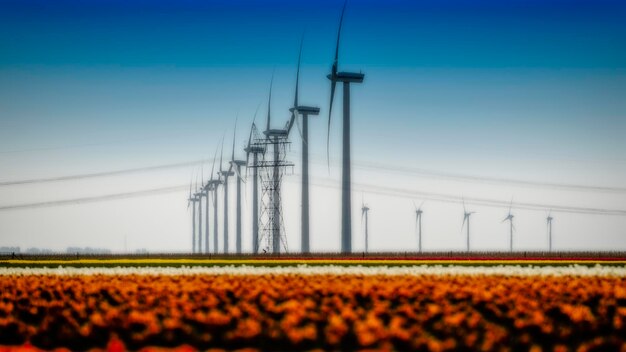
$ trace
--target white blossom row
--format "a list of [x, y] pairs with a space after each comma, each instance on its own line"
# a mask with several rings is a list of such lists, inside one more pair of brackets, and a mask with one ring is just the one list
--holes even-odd
[[127, 275], [131, 274], [144, 275], [418, 275], [492, 275], [515, 276], [603, 276], [626, 277], [626, 266], [604, 265], [587, 266], [581, 265], [557, 266], [538, 266], [506, 265], [484, 266], [438, 265], [390, 266], [379, 265], [373, 266], [367, 266], [353, 265], [349, 266], [329, 265], [317, 265], [311, 266], [304, 264], [295, 266], [259, 266], [237, 265], [215, 266], [147, 267], [74, 267], [38, 268], [8, 267], [0, 268], [0, 275]]

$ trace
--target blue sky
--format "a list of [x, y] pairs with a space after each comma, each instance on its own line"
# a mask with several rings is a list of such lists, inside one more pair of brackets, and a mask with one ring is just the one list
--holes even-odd
[[[341, 1], [0, 1], [0, 167], [3, 180], [81, 173], [209, 158], [224, 130], [230, 135], [236, 114], [242, 120], [236, 141], [241, 142], [257, 105], [265, 111], [269, 78], [276, 71], [273, 111], [276, 124], [286, 121], [293, 94], [295, 64], [300, 37], [305, 32], [302, 72], [301, 102], [322, 107], [322, 115], [311, 124], [311, 153], [323, 162], [313, 172], [328, 177], [324, 162], [329, 84], [325, 77], [331, 65]], [[353, 88], [353, 133], [354, 159], [366, 162], [382, 162], [476, 175], [595, 185], [625, 186], [626, 174], [626, 45], [626, 4], [621, 1], [354, 1], [347, 5], [339, 69], [361, 70], [367, 75], [364, 84]], [[178, 173], [148, 174], [139, 182], [131, 177], [72, 184], [60, 184], [0, 189], [2, 205], [123, 191], [144, 187], [186, 183], [193, 169]], [[479, 189], [470, 184], [435, 184], [409, 179], [390, 180], [380, 176], [379, 183], [393, 182], [426, 189], [478, 195], [487, 194], [499, 199], [520, 198], [539, 202], [592, 204], [625, 209], [625, 196], [529, 193], [522, 189]], [[36, 244], [38, 230], [24, 224], [32, 211], [47, 217], [53, 209], [0, 213], [0, 231], [10, 245], [28, 237]], [[69, 231], [70, 218], [89, 212], [90, 206], [63, 207], [65, 216], [45, 228], [55, 233], [70, 233], [66, 244], [99, 243], [79, 240], [80, 226]], [[186, 203], [161, 200], [163, 214], [177, 214], [165, 225], [140, 233], [139, 238], [165, 227], [187, 231]], [[119, 200], [101, 210], [119, 225], [108, 230], [117, 233], [137, 231], [127, 219], [114, 217], [120, 207], [136, 208]], [[611, 219], [601, 246], [609, 247], [616, 239], [626, 249], [622, 219]], [[331, 155], [340, 157], [340, 114], [334, 113], [331, 135]], [[377, 199], [384, 207], [396, 209], [399, 205], [388, 199]], [[398, 227], [398, 242], [383, 248], [402, 246], [404, 228]], [[182, 248], [180, 242], [162, 240], [162, 247]], [[583, 234], [590, 230], [579, 226], [580, 248], [586, 245]], [[292, 156], [297, 165], [299, 146], [295, 142]], [[297, 191], [287, 206], [297, 208]], [[587, 221], [589, 228], [598, 228], [598, 219]], [[485, 219], [485, 237], [494, 230]], [[297, 214], [290, 231], [297, 237]], [[333, 168], [330, 177], [339, 177], [339, 169]], [[378, 179], [376, 175], [363, 175], [363, 179]], [[340, 199], [330, 192], [327, 199]], [[335, 233], [331, 225], [323, 231]], [[445, 219], [445, 208], [438, 217]]]
[[[3, 51], [0, 63], [5, 67], [31, 65], [59, 66], [68, 65], [86, 66], [105, 65], [139, 67], [162, 66], [260, 66], [293, 65], [292, 57], [302, 30], [307, 32], [307, 63], [328, 66], [328, 51], [332, 53], [333, 39], [341, 1], [135, 1], [3, 1], [1, 42]], [[448, 67], [481, 68], [512, 67], [573, 68], [623, 68], [626, 61], [626, 50], [622, 44], [626, 38], [626, 27], [623, 22], [626, 6], [620, 1], [538, 1], [534, 0], [494, 1], [370, 1], [351, 1], [346, 20], [344, 49], [346, 63], [390, 67]]]

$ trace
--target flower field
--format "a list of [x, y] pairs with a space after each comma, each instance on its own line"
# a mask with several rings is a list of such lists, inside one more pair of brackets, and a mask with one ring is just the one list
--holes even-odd
[[68, 349], [73, 350], [157, 350], [165, 347], [188, 351], [213, 348], [225, 350], [406, 350], [626, 350], [626, 268], [601, 266], [535, 267], [504, 266], [479, 268], [463, 266], [365, 267], [326, 266], [306, 267], [238, 267], [128, 268], [0, 268], [0, 346], [0, 350]]

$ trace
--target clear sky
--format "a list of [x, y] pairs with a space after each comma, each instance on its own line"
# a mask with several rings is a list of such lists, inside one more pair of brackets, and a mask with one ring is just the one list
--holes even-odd
[[[292, 100], [299, 41], [304, 31], [300, 102], [321, 107], [321, 115], [311, 121], [312, 193], [312, 250], [339, 250], [339, 192], [332, 180], [340, 179], [341, 109], [334, 109], [330, 139], [331, 171], [326, 168], [326, 131], [329, 96], [329, 74], [342, 1], [0, 1], [0, 246], [43, 247], [91, 246], [123, 250], [145, 248], [154, 251], [179, 251], [190, 249], [190, 220], [185, 189], [155, 195], [70, 205], [8, 210], [2, 207], [188, 185], [200, 166], [195, 165], [60, 182], [2, 185], [12, 181], [85, 174], [210, 159], [225, 131], [228, 154], [236, 115], [241, 119], [236, 141], [239, 157], [256, 107], [261, 104], [259, 119], [264, 119], [270, 76], [275, 72], [272, 108], [276, 128], [285, 123]], [[545, 249], [546, 243], [545, 211], [551, 206], [626, 210], [626, 130], [626, 4], [622, 1], [460, 1], [352, 1], [348, 2], [340, 51], [340, 70], [363, 71], [366, 82], [352, 88], [354, 181], [354, 249], [363, 249], [360, 207], [362, 197], [370, 205], [371, 248], [385, 250], [415, 248], [413, 201], [424, 204], [424, 248], [436, 250], [463, 249], [461, 195], [476, 214], [472, 215], [472, 248], [496, 250], [508, 248], [507, 224], [501, 224], [508, 207], [486, 207], [475, 199], [514, 201], [516, 249]], [[556, 249], [626, 249], [626, 216], [553, 212]], [[296, 165], [293, 175], [285, 178], [285, 220], [290, 250], [299, 249], [299, 136], [295, 132], [289, 157]], [[604, 191], [557, 189], [546, 184], [572, 184], [612, 188]], [[244, 214], [244, 248], [250, 249], [249, 193]], [[492, 179], [515, 179], [536, 185], [496, 182]], [[528, 203], [548, 206], [538, 210], [522, 209]], [[450, 174], [475, 177], [449, 178]]]

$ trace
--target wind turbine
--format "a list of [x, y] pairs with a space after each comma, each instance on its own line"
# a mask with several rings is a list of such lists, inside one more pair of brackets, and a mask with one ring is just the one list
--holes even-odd
[[224, 178], [222, 182], [223, 182], [224, 203], [224, 207], [223, 214], [224, 212], [223, 231], [223, 237], [224, 253], [227, 254], [229, 249], [228, 232], [228, 178], [235, 174], [230, 170], [223, 170], [222, 167], [223, 163], [222, 159], [223, 155], [223, 147], [222, 149], [222, 153], [220, 157], [220, 169], [219, 174]]
[[331, 88], [328, 125], [327, 146], [327, 157], [329, 161], [329, 147], [330, 127], [335, 89], [337, 82], [343, 82], [343, 150], [342, 173], [342, 220], [341, 243], [341, 252], [346, 253], [351, 252], [351, 170], [350, 133], [350, 83], [362, 83], [365, 75], [361, 73], [345, 72], [338, 72], [339, 44], [343, 18], [347, 2], [347, 0], [343, 7], [339, 23], [334, 61], [330, 73], [327, 77], [331, 82]]
[[513, 220], [514, 216], [511, 212], [512, 208], [512, 200], [511, 201], [509, 209], [508, 214], [502, 221], [502, 223], [506, 221], [509, 221], [510, 223], [510, 250], [512, 253], [513, 249], [513, 233], [514, 229]]
[[362, 215], [361, 220], [362, 222], [364, 217], [365, 221], [365, 252], [368, 253], [369, 244], [368, 227], [368, 215], [370, 208], [365, 204], [363, 200], [362, 201]]
[[418, 250], [421, 254], [422, 250], [422, 215], [423, 211], [421, 209], [424, 203], [423, 201], [418, 208], [415, 203], [414, 201], [413, 203], [415, 209], [416, 219], [416, 230], [418, 233]]
[[548, 213], [547, 218], [546, 216], [548, 231], [549, 249], [550, 253], [552, 250], [552, 224], [553, 218], [551, 215], [551, 209]]
[[236, 253], [241, 255], [242, 249], [242, 240], [241, 217], [241, 183], [242, 179], [241, 174], [241, 166], [248, 164], [243, 160], [235, 160], [235, 142], [236, 138], [237, 118], [235, 124], [233, 135], [233, 145], [232, 154], [230, 162], [230, 170], [234, 170], [237, 178], [237, 182], [236, 207]]
[[[320, 110], [318, 107], [303, 106], [298, 104], [299, 78], [303, 39], [302, 37], [298, 59], [294, 104], [290, 110], [292, 114], [288, 125], [287, 132], [289, 133], [295, 121], [300, 133], [302, 144], [302, 183], [301, 196], [302, 200], [301, 215], [301, 253], [310, 253], [309, 217], [309, 177], [308, 144], [308, 117], [318, 115]], [[302, 128], [300, 128], [299, 117], [298, 115], [302, 115]]]
[[470, 216], [476, 212], [468, 212], [465, 206], [465, 203], [463, 198], [462, 202], [463, 204], [464, 216], [461, 231], [466, 222], [467, 222], [467, 250], [469, 253], [470, 247]]
[[252, 231], [253, 251], [254, 255], [258, 253], [259, 240], [258, 211], [259, 207], [258, 202], [258, 168], [256, 167], [258, 163], [258, 154], [263, 154], [266, 149], [258, 145], [252, 145], [252, 138], [253, 132], [257, 129], [255, 122], [258, 111], [258, 107], [257, 107], [250, 130], [250, 132], [247, 146], [244, 150], [246, 153], [246, 175], [249, 168], [249, 157], [251, 153], [253, 156], [253, 178], [252, 223]]

